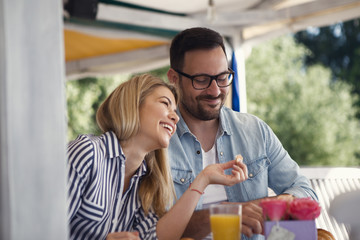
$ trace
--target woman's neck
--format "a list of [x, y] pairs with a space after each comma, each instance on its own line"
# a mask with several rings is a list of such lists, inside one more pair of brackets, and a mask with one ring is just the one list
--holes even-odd
[[147, 153], [141, 149], [134, 139], [131, 140], [121, 141], [120, 144], [123, 152], [126, 158], [125, 165], [124, 192], [128, 189], [130, 182], [130, 180], [142, 163]]

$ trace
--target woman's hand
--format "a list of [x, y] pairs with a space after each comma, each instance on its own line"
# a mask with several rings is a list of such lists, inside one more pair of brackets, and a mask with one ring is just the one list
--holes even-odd
[[113, 233], [109, 233], [106, 238], [106, 240], [140, 240], [139, 233], [137, 232], [115, 232]]
[[[230, 161], [222, 164], [213, 164], [208, 166], [204, 169], [202, 173], [206, 176], [208, 177], [209, 183], [210, 184], [220, 184], [224, 185], [231, 186], [237, 183], [245, 181], [248, 177], [248, 173], [247, 166], [243, 163], [243, 159], [241, 155], [237, 155], [235, 160]], [[230, 175], [226, 175], [224, 171], [230, 168], [232, 168], [232, 174]]]

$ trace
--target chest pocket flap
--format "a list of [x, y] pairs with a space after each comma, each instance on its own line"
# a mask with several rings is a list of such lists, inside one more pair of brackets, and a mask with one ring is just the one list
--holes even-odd
[[256, 177], [266, 170], [270, 164], [270, 160], [265, 156], [263, 156], [261, 157], [247, 162], [248, 173], [249, 179], [255, 178]]
[[171, 170], [172, 176], [174, 183], [176, 183], [182, 185], [189, 185], [192, 181], [192, 171], [188, 170], [184, 170], [176, 169], [172, 168]]

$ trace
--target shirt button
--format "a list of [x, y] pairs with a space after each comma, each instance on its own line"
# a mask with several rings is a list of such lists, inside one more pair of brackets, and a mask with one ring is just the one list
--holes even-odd
[[183, 183], [186, 181], [184, 180], [186, 179], [182, 178], [179, 180]]
[[199, 154], [200, 154], [200, 151], [198, 149], [196, 153]]
[[223, 156], [223, 152], [220, 152], [220, 155]]
[[250, 172], [249, 177], [252, 178], [253, 176], [252, 172], [251, 174]]

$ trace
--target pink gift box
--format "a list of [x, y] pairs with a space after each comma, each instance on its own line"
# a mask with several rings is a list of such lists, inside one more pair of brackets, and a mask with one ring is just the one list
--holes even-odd
[[[317, 230], [315, 222], [315, 220], [290, 220], [288, 221], [278, 221], [279, 225], [280, 226], [294, 233], [295, 235], [295, 240], [317, 240]], [[265, 232], [266, 240], [270, 233], [273, 226], [276, 225], [276, 221], [265, 221]]]

